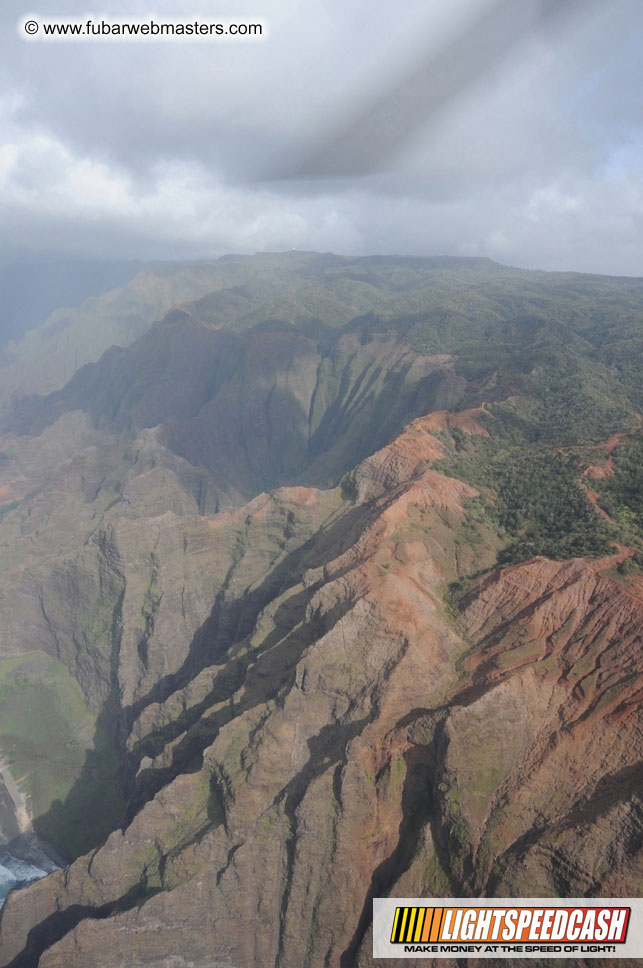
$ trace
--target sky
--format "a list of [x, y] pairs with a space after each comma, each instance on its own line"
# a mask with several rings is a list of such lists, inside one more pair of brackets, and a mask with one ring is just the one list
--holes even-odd
[[[643, 4], [638, 0], [553, 0], [567, 15], [551, 16], [552, 0], [449, 0], [233, 0], [104, 0], [99, 7], [77, 0], [6, 0], [0, 12], [0, 259], [55, 255], [148, 259], [213, 258], [225, 253], [304, 249], [361, 255], [374, 253], [477, 255], [528, 268], [643, 275]], [[52, 43], [25, 40], [19, 24], [27, 15], [39, 18], [194, 20], [262, 21], [269, 33], [261, 42], [175, 41]]]

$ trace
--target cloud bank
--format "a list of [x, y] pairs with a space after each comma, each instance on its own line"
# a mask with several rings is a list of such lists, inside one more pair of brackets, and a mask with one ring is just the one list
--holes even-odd
[[[359, 254], [378, 253], [487, 255], [504, 263], [539, 268], [643, 275], [643, 141], [640, 44], [643, 10], [638, 0], [579, 6], [568, 24], [539, 20], [539, 0], [532, 0], [530, 25], [508, 55], [408, 134], [385, 165], [339, 177], [269, 177], [296, 171], [296, 159], [314, 149], [328, 132], [412, 64], [428, 63], [486, 13], [490, 0], [458, 0], [449, 6], [436, 0], [410, 0], [400, 12], [379, 0], [262, 0], [261, 10], [250, 2], [199, 2], [142, 4], [112, 0], [102, 5], [109, 17], [260, 18], [270, 24], [270, 38], [263, 43], [27, 44], [16, 33], [16, 19], [34, 11], [22, 2], [3, 8], [0, 113], [0, 250], [150, 258], [214, 257], [226, 252], [303, 248]], [[61, 0], [46, 16], [72, 17], [88, 13], [85, 3]], [[401, 111], [416, 97], [421, 112], [428, 80], [419, 70], [418, 91], [404, 89]]]

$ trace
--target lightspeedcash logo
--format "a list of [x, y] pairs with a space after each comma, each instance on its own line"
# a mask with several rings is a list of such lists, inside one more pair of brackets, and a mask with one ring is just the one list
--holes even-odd
[[555, 957], [643, 957], [643, 900], [639, 899], [374, 899], [374, 957]]

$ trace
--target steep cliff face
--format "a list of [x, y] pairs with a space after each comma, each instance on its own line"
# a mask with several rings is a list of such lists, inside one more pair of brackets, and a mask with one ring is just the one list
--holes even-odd
[[360, 458], [389, 442], [400, 432], [411, 415], [456, 405], [464, 396], [468, 382], [455, 374], [452, 360], [448, 355], [425, 356], [411, 350], [407, 342], [395, 332], [365, 337], [351, 332], [316, 340], [291, 327], [284, 329], [268, 326], [239, 334], [204, 324], [187, 311], [174, 310], [128, 350], [112, 349], [97, 364], [83, 368], [61, 392], [27, 402], [7, 420], [7, 429], [18, 434], [37, 434], [71, 411], [84, 410], [97, 430], [122, 435], [156, 427], [159, 444], [195, 467], [207, 468], [211, 476], [211, 502], [247, 499], [262, 490], [294, 481], [333, 483]]
[[[398, 484], [399, 493], [382, 496], [376, 506], [353, 504], [338, 495], [302, 489], [279, 491], [273, 499], [286, 515], [304, 515], [317, 523], [316, 538], [267, 572], [253, 591], [245, 560], [230, 561], [230, 528], [268, 530], [267, 512], [272, 500], [261, 496], [241, 511], [231, 511], [213, 518], [204, 549], [227, 560], [229, 599], [220, 595], [209, 626], [195, 641], [191, 665], [184, 659], [172, 670], [156, 670], [157, 689], [139, 686], [130, 701], [129, 769], [134, 776], [130, 823], [93, 856], [80, 859], [58, 883], [46, 882], [57, 925], [80, 905], [113, 906], [145, 880], [144, 894], [154, 901], [158, 887], [172, 883], [179, 892], [220, 853], [212, 872], [226, 907], [245, 896], [251, 930], [265, 947], [251, 956], [261, 959], [291, 946], [279, 938], [280, 908], [292, 893], [291, 918], [305, 901], [295, 883], [309, 863], [296, 832], [299, 810], [320, 811], [324, 830], [335, 823], [336, 795], [332, 794], [349, 744], [381, 719], [372, 736], [375, 742], [391, 727], [396, 704], [386, 713], [385, 691], [404, 689], [405, 675], [398, 682], [394, 673], [401, 661], [411, 679], [426, 678], [421, 656], [430, 654], [431, 638], [439, 647], [432, 674], [444, 680], [449, 668], [450, 636], [433, 615], [436, 603], [435, 590], [444, 569], [454, 570], [448, 545], [470, 489], [430, 471]], [[439, 553], [434, 560], [407, 514], [414, 508], [434, 521]], [[355, 781], [373, 796], [379, 765], [367, 759], [370, 782], [360, 769]], [[2, 917], [8, 946], [21, 945], [9, 906]], [[257, 911], [269, 903], [270, 932], [255, 931]], [[409, 640], [419, 626], [427, 639], [416, 656], [409, 652]], [[259, 870], [283, 871], [271, 889]], [[369, 864], [369, 844], [360, 842], [362, 873]], [[221, 950], [221, 958], [239, 930], [231, 911], [231, 935]], [[391, 837], [399, 823], [399, 803], [386, 805], [393, 810]], [[194, 917], [202, 917], [209, 902], [204, 894], [200, 914], [194, 897], [191, 905]], [[330, 784], [331, 796], [320, 803], [314, 791]], [[330, 886], [322, 871], [328, 862], [320, 857], [320, 891]], [[175, 951], [186, 950], [187, 934], [176, 938]], [[368, 742], [354, 764], [345, 763], [352, 773], [370, 747]], [[240, 550], [255, 549], [252, 530]], [[99, 877], [96, 895], [92, 876], [105, 865], [105, 874]], [[390, 562], [392, 543], [399, 547], [395, 566]], [[154, 641], [163, 642], [159, 625], [154, 625]], [[114, 950], [114, 965], [126, 956]], [[394, 782], [403, 779], [399, 762]], [[362, 889], [353, 904], [363, 904]], [[282, 538], [283, 523], [273, 533]], [[125, 671], [123, 681], [137, 680]], [[358, 811], [352, 823], [362, 826]]]
[[495, 574], [480, 583], [463, 615], [463, 628], [476, 646], [467, 663], [473, 685], [484, 684], [503, 730], [496, 739], [477, 730], [476, 702], [468, 714], [470, 734], [461, 720], [457, 725], [453, 763], [476, 756], [478, 774], [493, 775], [493, 760], [502, 748], [502, 766], [493, 788], [476, 804], [477, 789], [455, 765], [453, 780], [461, 793], [460, 814], [469, 835], [468, 855], [463, 856], [463, 872], [469, 864], [466, 882], [475, 893], [480, 888], [510, 895], [526, 882], [537, 886], [543, 893], [579, 895], [614, 891], [616, 896], [639, 893], [641, 854], [632, 848], [640, 837], [640, 722], [642, 602], [584, 561], [554, 562], [536, 559]]
[[[270, 256], [190, 270], [186, 285], [216, 290], [167, 314], [128, 348], [114, 348], [49, 397], [28, 400], [5, 416], [0, 457], [0, 750], [24, 799], [25, 820], [70, 858], [67, 868], [9, 896], [0, 921], [0, 962], [3, 966], [226, 968], [363, 968], [371, 964], [370, 915], [373, 895], [639, 894], [641, 885], [641, 658], [640, 533], [632, 499], [640, 471], [621, 449], [636, 446], [631, 315], [640, 298], [638, 282], [531, 278], [486, 263], [456, 271], [449, 260], [350, 260], [295, 253], [288, 264]], [[583, 314], [584, 295], [596, 291], [623, 316], [613, 331]], [[614, 440], [607, 477], [583, 472]]]
[[[370, 965], [370, 901], [373, 895], [637, 893], [640, 877], [640, 654], [643, 605], [591, 564], [538, 559], [494, 573], [474, 583], [456, 624], [442, 604], [444, 585], [460, 575], [456, 543], [473, 489], [432, 469], [444, 446], [434, 434], [447, 418], [433, 415], [413, 422], [399, 439], [358, 466], [334, 492], [288, 487], [212, 517], [183, 519], [178, 530], [167, 513], [149, 534], [150, 555], [141, 555], [136, 522], [118, 522], [112, 540], [127, 576], [118, 667], [126, 741], [127, 805], [121, 829], [65, 870], [10, 896], [2, 917], [2, 964], [68, 967], [91, 964], [278, 966]], [[486, 531], [477, 569], [492, 563], [496, 539]], [[196, 586], [201, 573], [202, 605], [181, 606], [185, 590]], [[480, 432], [475, 413], [458, 418], [465, 432]], [[173, 545], [191, 534], [181, 556]]]

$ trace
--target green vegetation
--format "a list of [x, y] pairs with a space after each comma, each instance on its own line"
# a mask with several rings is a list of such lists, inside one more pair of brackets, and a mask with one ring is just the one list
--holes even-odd
[[452, 886], [438, 855], [434, 848], [428, 854], [428, 858], [424, 863], [422, 871], [422, 892], [428, 896], [441, 897], [446, 897], [450, 896], [452, 890]]
[[115, 778], [118, 774], [119, 761], [107, 735], [85, 703], [79, 686], [62, 663], [40, 652], [35, 652], [23, 657], [0, 661], [0, 751], [14, 778], [24, 793], [37, 830], [66, 856], [76, 856], [95, 844], [114, 827], [122, 811], [120, 790]]
[[437, 790], [440, 812], [448, 838], [448, 851], [451, 869], [461, 872], [465, 859], [469, 855], [471, 848], [471, 839], [468, 825], [463, 814], [462, 799], [461, 792], [451, 779], [444, 779], [439, 782]]
[[[484, 403], [488, 412], [480, 418], [490, 436], [472, 436], [456, 429], [443, 433], [448, 452], [438, 468], [477, 487], [481, 496], [468, 502], [459, 534], [458, 563], [461, 572], [476, 572], [498, 562], [516, 562], [540, 554], [556, 559], [607, 554], [615, 537], [643, 551], [641, 516], [643, 439], [626, 439], [614, 454], [615, 476], [594, 483], [613, 526], [595, 511], [580, 480], [591, 451], [614, 434], [630, 433], [643, 404], [640, 368], [643, 352], [640, 324], [643, 287], [640, 281], [571, 274], [545, 274], [505, 268], [487, 260], [386, 258], [351, 259], [309, 252], [226, 259], [218, 263], [146, 269], [134, 285], [53, 318], [20, 346], [9, 392], [32, 384], [47, 361], [45, 389], [61, 385], [74, 368], [114, 342], [123, 345], [144, 334], [130, 350], [111, 349], [97, 366], [82, 369], [59, 394], [35, 406], [32, 426], [26, 404], [24, 420], [34, 433], [66, 410], [85, 409], [97, 427], [126, 434], [165, 423], [167, 446], [197, 467], [199, 494], [208, 468], [234, 492], [251, 494], [284, 482], [335, 483], [357, 460], [391, 440], [410, 419], [431, 409], [464, 409]], [[120, 810], [120, 794], [112, 779], [119, 767], [108, 736], [58, 669], [47, 678], [39, 665], [7, 701], [10, 718], [0, 720], [0, 738], [30, 793], [44, 834], [73, 853], [82, 848], [75, 831], [111, 823]], [[72, 646], [106, 667], [112, 656], [112, 588], [91, 599]], [[404, 342], [393, 366], [372, 343], [382, 334], [403, 336], [414, 351], [440, 356], [434, 364], [412, 358]], [[154, 555], [140, 617], [148, 637], [159, 605]], [[447, 606], [453, 617], [467, 589], [466, 581], [452, 587]], [[295, 514], [273, 526], [287, 541], [300, 525]], [[171, 305], [190, 303], [188, 316], [177, 310], [149, 331], [148, 326]], [[27, 722], [16, 696], [27, 709], [43, 709], [40, 725]], [[624, 576], [640, 569], [643, 559], [636, 557], [618, 566]], [[247, 393], [251, 406], [232, 407], [230, 401]], [[337, 507], [351, 496], [338, 488], [333, 499]], [[394, 764], [394, 777], [402, 781], [405, 763]], [[130, 468], [119, 469], [112, 479], [121, 481]], [[0, 518], [17, 505], [0, 507]], [[60, 758], [60, 770], [46, 767]]]
[[632, 573], [643, 565], [643, 432], [640, 431], [629, 439], [625, 438], [613, 455], [614, 476], [592, 481], [592, 486], [598, 492], [600, 505], [614, 521], [617, 527], [619, 539], [639, 549], [634, 561], [622, 564], [621, 573]]
[[[577, 458], [552, 451], [544, 446], [526, 443], [521, 446], [503, 446], [507, 440], [495, 436], [488, 438], [477, 436], [462, 441], [460, 436], [450, 449], [450, 453], [438, 466], [444, 472], [481, 488], [484, 497], [473, 502], [471, 512], [478, 521], [484, 517], [507, 538], [507, 545], [499, 554], [499, 563], [517, 562], [539, 554], [559, 560], [571, 557], [604, 555], [610, 551], [609, 536], [603, 522], [591, 504], [580, 483], [580, 470]], [[464, 531], [471, 530], [472, 522], [465, 517]]]
[[[482, 525], [489, 524], [507, 541], [498, 562], [515, 562], [540, 554], [557, 559], [607, 554], [615, 537], [643, 549], [642, 512], [643, 498], [643, 442], [628, 441], [616, 452], [614, 477], [595, 482], [601, 505], [615, 522], [613, 527], [596, 513], [581, 483], [582, 460], [613, 434], [630, 432], [642, 401], [640, 374], [643, 346], [640, 336], [640, 284], [585, 276], [515, 276], [504, 270], [493, 273], [475, 290], [470, 270], [463, 272], [461, 288], [444, 299], [441, 313], [409, 322], [407, 337], [420, 349], [454, 353], [456, 372], [470, 383], [461, 407], [495, 399], [482, 421], [491, 436], [474, 438], [456, 429], [443, 436], [449, 450], [439, 469], [480, 488], [483, 497], [470, 503], [460, 536], [475, 549]], [[463, 589], [455, 587], [449, 603], [453, 609]], [[638, 567], [636, 560], [624, 568]]]
[[510, 544], [500, 555], [501, 562], [513, 562], [537, 555], [558, 559], [582, 556], [596, 556], [609, 553], [610, 545], [599, 518], [578, 481], [579, 471], [577, 461], [573, 458], [545, 452], [518, 449], [508, 453], [504, 461], [492, 461], [489, 469], [491, 481], [498, 496], [496, 512], [499, 523], [511, 538]]
[[[456, 430], [444, 436], [451, 448], [440, 469], [481, 488], [484, 496], [469, 504], [459, 539], [475, 551], [484, 545], [486, 528], [501, 533], [506, 545], [499, 555], [500, 563], [515, 562], [540, 554], [557, 559], [608, 554], [614, 537], [640, 537], [641, 453], [632, 454], [631, 467], [622, 466], [613, 482], [597, 488], [615, 524], [614, 528], [597, 514], [580, 482], [582, 452], [605, 442], [612, 434], [630, 431], [643, 402], [640, 374], [643, 344], [640, 333], [641, 281], [572, 274], [541, 274], [508, 269], [486, 260], [376, 258], [360, 260], [311, 257], [306, 265], [304, 290], [330, 328], [340, 325], [341, 312], [329, 313], [329, 305], [352, 304], [354, 316], [343, 328], [360, 334], [362, 343], [393, 329], [404, 336], [415, 350], [428, 354], [451, 354], [456, 375], [468, 383], [457, 405], [463, 409], [490, 400], [485, 422], [491, 438], [471, 437]], [[292, 305], [286, 314], [291, 325], [302, 325], [293, 312], [303, 280], [292, 274], [287, 282]]]
[[19, 501], [14, 501], [0, 507], [0, 521], [9, 513], [13, 510], [19, 505]]

